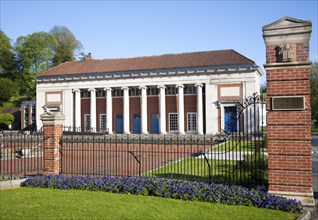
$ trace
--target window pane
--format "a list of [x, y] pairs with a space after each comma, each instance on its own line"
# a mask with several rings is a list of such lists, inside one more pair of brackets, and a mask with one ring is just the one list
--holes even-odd
[[170, 127], [169, 130], [172, 131], [178, 131], [178, 114], [176, 113], [169, 113], [169, 123]]
[[197, 129], [197, 113], [188, 113], [188, 122], [187, 120], [188, 127], [188, 131], [196, 131]]
[[84, 130], [86, 131], [90, 131], [91, 130], [90, 127], [90, 115], [84, 115]]
[[102, 131], [106, 131], [106, 114], [101, 114], [100, 117], [100, 130]]

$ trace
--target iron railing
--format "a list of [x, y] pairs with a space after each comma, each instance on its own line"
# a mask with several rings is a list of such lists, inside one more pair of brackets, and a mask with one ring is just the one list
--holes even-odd
[[0, 178], [7, 178], [11, 179], [16, 178], [20, 178], [32, 175], [41, 174], [43, 169], [43, 137], [41, 133], [33, 133], [22, 131], [13, 131], [2, 131], [0, 135]]
[[[221, 132], [213, 135], [165, 135], [151, 134], [147, 135], [137, 134], [115, 134], [87, 132], [66, 128], [60, 141], [61, 167], [60, 173], [67, 175], [118, 176], [145, 176], [169, 178], [242, 185], [247, 186], [267, 186], [267, 151], [264, 119], [265, 113], [262, 102], [258, 96], [254, 95], [237, 103], [236, 113], [231, 115], [232, 120], [228, 120], [229, 124], [225, 123]], [[23, 177], [42, 173], [43, 168], [43, 137], [41, 132], [15, 132], [11, 131], [0, 134], [1, 157], [0, 174], [1, 178], [10, 178]]]
[[237, 111], [233, 120], [229, 120], [231, 124], [226, 127], [235, 126], [235, 128], [212, 135], [162, 135], [152, 134], [148, 135], [136, 134], [125, 135], [121, 134], [108, 135], [95, 133], [66, 133], [61, 140], [61, 173], [67, 175], [119, 176], [151, 176], [180, 179], [243, 185], [248, 186], [267, 186], [267, 153], [266, 138], [262, 116], [265, 115], [262, 102], [257, 95], [245, 99], [237, 104]]

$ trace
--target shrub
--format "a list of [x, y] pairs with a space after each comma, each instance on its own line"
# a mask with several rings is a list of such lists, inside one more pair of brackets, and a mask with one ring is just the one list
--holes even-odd
[[0, 129], [8, 129], [9, 125], [13, 123], [12, 122], [14, 121], [14, 116], [10, 113], [0, 113]]
[[268, 194], [266, 191], [259, 189], [251, 189], [239, 186], [231, 186], [219, 184], [207, 184], [203, 182], [194, 182], [179, 180], [157, 178], [137, 177], [92, 177], [74, 176], [52, 175], [40, 176], [31, 177], [21, 183], [21, 186], [39, 187], [46, 188], [54, 188], [63, 190], [70, 189], [75, 189], [97, 191], [103, 191], [124, 194], [129, 194], [161, 197], [179, 199], [190, 201], [197, 201], [233, 205], [241, 205], [273, 209], [298, 213], [302, 212], [303, 208], [302, 204], [294, 200], [289, 200], [283, 197]]

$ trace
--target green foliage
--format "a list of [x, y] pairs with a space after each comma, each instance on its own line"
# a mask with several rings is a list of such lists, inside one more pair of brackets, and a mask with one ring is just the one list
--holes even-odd
[[17, 59], [18, 73], [16, 80], [19, 86], [19, 90], [20, 94], [26, 95], [30, 99], [35, 98], [35, 93], [36, 87], [35, 80], [38, 73], [45, 71], [50, 68], [53, 64], [52, 60], [54, 56], [54, 51], [56, 50], [57, 44], [56, 40], [51, 34], [43, 32], [36, 32], [26, 37], [22, 36], [18, 38], [15, 45], [15, 49], [17, 54]]
[[37, 74], [38, 73], [32, 72], [28, 71], [30, 70], [26, 70], [22, 73], [17, 76], [16, 81], [19, 86], [19, 94], [23, 94], [25, 97], [25, 99], [30, 100], [35, 98], [36, 94], [36, 85], [35, 81]]
[[[3, 77], [11, 79], [15, 85], [11, 83], [7, 85], [3, 86], [0, 83], [0, 105], [3, 105], [5, 101], [7, 106], [17, 106], [21, 105], [16, 100], [29, 100], [35, 98], [36, 90], [36, 85], [35, 81], [38, 74], [45, 71], [54, 66], [67, 61], [73, 61], [77, 54], [83, 54], [82, 50], [83, 46], [75, 37], [73, 33], [66, 27], [60, 26], [56, 26], [52, 28], [51, 33], [43, 32], [35, 32], [26, 36], [21, 36], [20, 35], [12, 47], [10, 40], [3, 31], [0, 31], [0, 77], [3, 78]], [[19, 91], [18, 96], [12, 101], [9, 100], [13, 95], [9, 87]]]
[[3, 129], [8, 129], [8, 127], [14, 120], [14, 116], [12, 114], [8, 113], [0, 113], [0, 128]]
[[245, 175], [240, 178], [244, 181], [243, 185], [248, 186], [252, 186], [252, 184], [256, 181], [257, 185], [262, 187], [263, 188], [267, 188], [268, 180], [268, 160], [267, 156], [262, 153], [259, 152], [251, 154], [246, 154], [243, 156], [243, 160], [240, 164], [239, 166], [240, 166], [241, 175]]
[[311, 69], [310, 82], [310, 90], [311, 108], [311, 113], [312, 119], [314, 119], [318, 120], [318, 62], [313, 62]]
[[52, 67], [52, 60], [54, 56], [54, 52], [57, 46], [57, 43], [55, 39], [51, 34], [44, 32], [37, 32], [26, 36], [22, 36], [18, 38], [15, 45], [15, 49], [17, 53], [17, 59], [19, 71], [23, 73], [26, 72], [39, 73], [44, 71], [51, 67]]
[[58, 65], [67, 61], [73, 61], [75, 56], [75, 53], [80, 52], [82, 49], [82, 44], [78, 41], [74, 35], [67, 27], [63, 26], [54, 26], [49, 32], [53, 35], [57, 42], [57, 48], [55, 52], [55, 57], [54, 55], [53, 62], [54, 66]]
[[10, 80], [11, 79], [5, 78], [0, 78], [0, 106], [2, 106], [4, 102], [9, 101], [11, 97], [15, 95], [17, 89], [15, 83]]
[[3, 31], [0, 31], [0, 76], [7, 77], [11, 77], [12, 79], [12, 75], [14, 72], [15, 63], [14, 56], [14, 52], [10, 42], [10, 40], [5, 34]]

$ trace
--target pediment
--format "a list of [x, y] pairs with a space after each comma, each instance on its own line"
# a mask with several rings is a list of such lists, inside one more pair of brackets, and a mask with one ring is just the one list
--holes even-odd
[[302, 27], [307, 26], [311, 26], [311, 21], [297, 19], [289, 17], [285, 16], [287, 17], [285, 17], [270, 24], [263, 26], [263, 31], [270, 30], [278, 29]]

